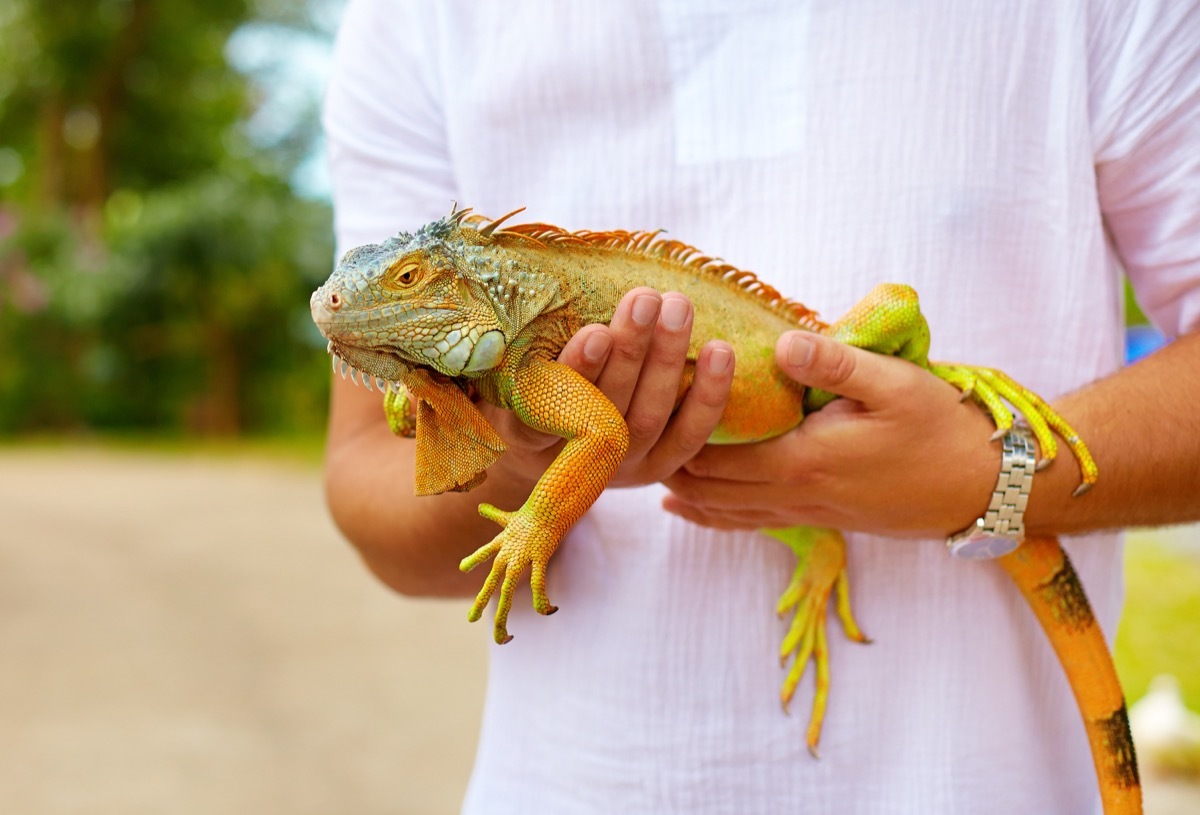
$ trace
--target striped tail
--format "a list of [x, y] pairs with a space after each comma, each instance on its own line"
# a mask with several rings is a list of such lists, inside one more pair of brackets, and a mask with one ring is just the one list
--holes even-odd
[[1139, 815], [1143, 812], [1140, 779], [1123, 694], [1108, 647], [1077, 575], [1066, 554], [1055, 538], [1028, 538], [1022, 546], [998, 561], [1019, 588], [1040, 622], [1062, 665], [1081, 712], [1091, 747], [1099, 783], [1104, 815]]

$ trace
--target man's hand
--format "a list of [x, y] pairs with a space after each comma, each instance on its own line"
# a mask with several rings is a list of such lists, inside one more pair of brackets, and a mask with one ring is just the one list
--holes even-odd
[[[558, 358], [597, 385], [624, 415], [631, 437], [627, 457], [609, 486], [634, 486], [661, 481], [693, 457], [703, 447], [722, 415], [733, 377], [734, 363], [732, 349], [724, 342], [709, 342], [700, 352], [690, 390], [675, 412], [693, 321], [693, 306], [682, 294], [639, 288], [628, 293], [621, 301], [609, 326], [591, 324], [575, 334]], [[503, 472], [532, 483], [547, 469], [564, 443], [559, 437], [540, 433], [521, 423], [512, 413], [481, 404], [481, 409], [509, 446], [507, 452], [492, 469], [493, 478]]]
[[673, 492], [664, 501], [665, 509], [702, 525], [734, 529], [813, 525], [906, 536], [941, 536], [967, 526], [984, 511], [1000, 467], [999, 445], [988, 441], [995, 429], [990, 419], [974, 404], [960, 402], [958, 391], [926, 371], [906, 361], [853, 348], [813, 333], [784, 333], [776, 347], [776, 361], [782, 370], [801, 383], [844, 397], [806, 418], [798, 427], [780, 437], [752, 445], [708, 446], [665, 483]]

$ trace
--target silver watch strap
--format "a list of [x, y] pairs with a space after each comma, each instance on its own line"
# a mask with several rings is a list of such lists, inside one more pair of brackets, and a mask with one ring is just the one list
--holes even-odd
[[946, 540], [952, 555], [970, 559], [988, 559], [998, 557], [1015, 549], [1024, 538], [1023, 518], [1037, 462], [1036, 443], [1033, 435], [1026, 427], [1014, 426], [1003, 436], [1001, 469], [987, 509], [975, 523]]
[[1014, 426], [1003, 438], [1002, 464], [996, 487], [984, 516], [983, 529], [998, 534], [1024, 538], [1023, 518], [1036, 466], [1036, 445], [1032, 433], [1024, 427]]

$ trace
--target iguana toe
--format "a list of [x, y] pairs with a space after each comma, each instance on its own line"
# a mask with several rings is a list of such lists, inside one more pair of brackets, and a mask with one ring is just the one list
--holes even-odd
[[781, 616], [793, 611], [793, 619], [780, 647], [780, 666], [791, 664], [780, 691], [780, 700], [784, 713], [788, 711], [798, 685], [811, 661], [815, 666], [816, 676], [814, 695], [806, 739], [809, 750], [815, 758], [827, 704], [830, 681], [829, 660], [826, 631], [830, 596], [835, 596], [835, 609], [849, 639], [859, 642], [869, 642], [859, 628], [850, 608], [848, 583], [845, 570], [845, 542], [841, 534], [834, 530], [804, 527], [763, 531], [788, 544], [797, 556], [797, 562], [792, 578], [777, 604], [777, 611]]

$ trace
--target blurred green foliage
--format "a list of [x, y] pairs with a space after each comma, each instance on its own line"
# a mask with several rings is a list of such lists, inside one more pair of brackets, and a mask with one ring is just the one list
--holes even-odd
[[1168, 536], [1173, 530], [1141, 530], [1130, 534], [1126, 549], [1126, 603], [1116, 640], [1114, 656], [1127, 698], [1132, 703], [1144, 695], [1152, 678], [1161, 673], [1174, 674], [1179, 681], [1185, 701], [1193, 710], [1200, 710], [1200, 593], [1200, 561], [1195, 548], [1200, 529], [1193, 527], [1189, 530], [1174, 530], [1181, 539], [1184, 531], [1190, 532], [1191, 550], [1171, 545]]
[[1125, 322], [1126, 326], [1134, 326], [1149, 325], [1149, 320], [1138, 303], [1137, 299], [1131, 284], [1128, 278], [1123, 278], [1125, 301]]
[[253, 3], [248, 0], [117, 0], [54, 2], [11, 0], [0, 6], [0, 233], [0, 432], [137, 429], [215, 434], [316, 429], [322, 423], [328, 380], [322, 345], [306, 314], [308, 293], [328, 272], [333, 251], [329, 206], [297, 196], [288, 180], [308, 152], [317, 129], [313, 110], [268, 145], [251, 138], [248, 124], [262, 96], [253, 79], [238, 72], [228, 60], [228, 41], [239, 28], [264, 21], [312, 33], [307, 1]]

